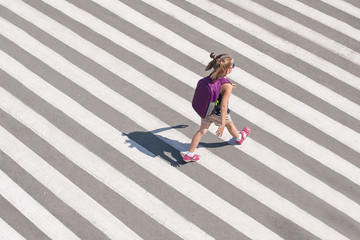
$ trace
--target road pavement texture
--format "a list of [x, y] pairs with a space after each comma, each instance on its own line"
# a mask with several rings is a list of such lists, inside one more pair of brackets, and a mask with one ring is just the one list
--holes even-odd
[[[356, 0], [287, 1], [283, 0], [226, 0], [156, 0], [0, 0], [0, 239], [266, 239], [348, 239], [359, 240], [360, 233], [360, 2]], [[236, 65], [228, 79], [239, 86], [232, 94], [229, 105], [232, 118], [238, 129], [249, 126], [252, 132], [241, 146], [227, 132], [220, 138], [215, 136], [216, 126], [212, 126], [196, 151], [203, 157], [197, 163], [185, 163], [182, 159], [201, 121], [191, 106], [192, 97], [198, 80], [210, 73], [204, 71], [211, 52], [232, 54]]]

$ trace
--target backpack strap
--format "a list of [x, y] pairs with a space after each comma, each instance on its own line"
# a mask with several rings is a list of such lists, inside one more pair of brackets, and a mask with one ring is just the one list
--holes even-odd
[[222, 85], [228, 83], [232, 84], [231, 83], [230, 80], [229, 80], [226, 78], [221, 78], [223, 79], [219, 79], [219, 80], [221, 84]]

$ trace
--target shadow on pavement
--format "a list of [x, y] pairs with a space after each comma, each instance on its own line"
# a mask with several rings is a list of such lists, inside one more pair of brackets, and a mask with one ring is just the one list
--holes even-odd
[[[177, 125], [170, 127], [157, 129], [152, 131], [145, 132], [141, 131], [130, 132], [130, 133], [124, 135], [131, 139], [126, 141], [131, 145], [128, 147], [135, 147], [139, 150], [152, 157], [156, 156], [160, 157], [165, 160], [171, 164], [171, 166], [178, 167], [187, 163], [183, 161], [183, 157], [180, 152], [183, 151], [187, 151], [191, 143], [184, 143], [155, 134], [163, 132], [171, 129], [184, 128], [188, 125]], [[213, 148], [217, 148], [229, 145], [229, 142], [210, 143], [206, 143], [200, 142], [199, 147]], [[150, 152], [145, 151], [143, 148], [144, 148]]]

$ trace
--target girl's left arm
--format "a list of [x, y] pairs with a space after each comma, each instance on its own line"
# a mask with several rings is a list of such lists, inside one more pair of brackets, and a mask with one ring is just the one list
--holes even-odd
[[222, 87], [223, 90], [224, 88], [224, 92], [223, 97], [221, 103], [220, 112], [221, 120], [221, 124], [218, 129], [216, 133], [217, 136], [221, 137], [223, 133], [225, 126], [226, 117], [227, 113], [227, 109], [229, 98], [231, 94], [233, 87], [231, 84], [223, 84]]

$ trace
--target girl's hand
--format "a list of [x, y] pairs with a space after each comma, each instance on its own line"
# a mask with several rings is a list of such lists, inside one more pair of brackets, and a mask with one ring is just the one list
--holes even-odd
[[237, 84], [231, 84], [234, 90], [235, 89], [237, 88]]
[[217, 131], [216, 130], [216, 135], [219, 137], [221, 137], [223, 133], [225, 126], [226, 125], [220, 125]]

